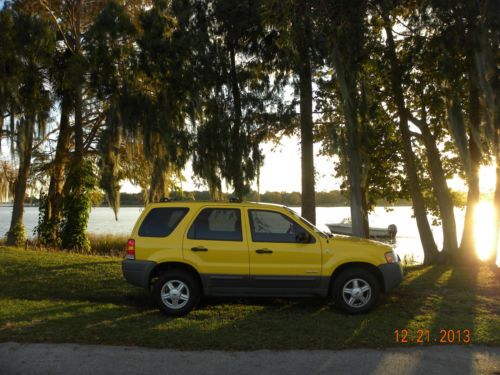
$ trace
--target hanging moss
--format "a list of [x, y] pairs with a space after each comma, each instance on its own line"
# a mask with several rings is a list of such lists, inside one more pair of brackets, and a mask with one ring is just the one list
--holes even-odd
[[99, 184], [105, 193], [109, 205], [113, 210], [115, 216], [115, 220], [118, 220], [118, 213], [120, 206], [120, 185], [121, 175], [119, 166], [120, 162], [120, 157], [121, 135], [120, 129], [115, 121], [118, 117], [113, 108], [109, 110], [108, 119], [108, 127], [104, 132], [99, 144], [99, 150], [101, 154], [101, 158], [99, 164], [101, 171]]

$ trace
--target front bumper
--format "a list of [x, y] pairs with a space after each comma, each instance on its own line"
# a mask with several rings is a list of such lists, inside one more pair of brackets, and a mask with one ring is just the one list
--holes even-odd
[[400, 284], [403, 279], [403, 271], [400, 263], [398, 261], [397, 263], [383, 264], [378, 266], [379, 270], [380, 270], [383, 278], [384, 284], [384, 291], [387, 292], [391, 290], [399, 284]]
[[151, 272], [156, 265], [156, 262], [148, 261], [134, 260], [124, 259], [122, 262], [122, 272], [126, 281], [133, 285], [138, 286], [145, 288], [149, 288], [149, 284]]

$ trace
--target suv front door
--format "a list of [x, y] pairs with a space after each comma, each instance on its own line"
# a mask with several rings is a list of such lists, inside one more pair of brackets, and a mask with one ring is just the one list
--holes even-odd
[[[266, 209], [247, 209], [250, 233], [249, 246], [250, 272], [250, 283], [252, 287], [259, 288], [262, 292], [277, 295], [289, 292], [296, 295], [302, 291], [306, 294], [310, 293], [312, 289], [320, 288], [321, 260], [321, 245], [314, 235], [286, 214], [277, 211]], [[304, 236], [304, 232], [310, 239], [307, 243], [296, 241]]]
[[211, 294], [224, 294], [238, 288], [247, 287], [249, 279], [249, 263], [248, 246], [246, 234], [243, 230], [241, 210], [234, 208], [205, 207], [200, 210], [190, 225], [183, 242], [183, 257], [197, 267], [207, 292]]

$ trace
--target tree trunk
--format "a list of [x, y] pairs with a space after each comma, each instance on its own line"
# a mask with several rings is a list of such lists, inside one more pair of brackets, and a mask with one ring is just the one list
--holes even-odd
[[160, 158], [156, 158], [153, 162], [153, 172], [151, 178], [151, 183], [149, 191], [148, 202], [153, 203], [159, 202], [161, 198], [166, 196], [167, 191], [165, 178], [166, 178], [165, 172], [167, 169], [167, 167]]
[[464, 220], [464, 224], [460, 246], [460, 256], [464, 256], [466, 260], [476, 258], [474, 212], [476, 206], [480, 199], [479, 174], [481, 155], [481, 151], [479, 141], [480, 128], [479, 95], [478, 90], [472, 79], [472, 74], [469, 79], [469, 125], [468, 129], [469, 169], [467, 178], [468, 186], [467, 202]]
[[83, 112], [82, 88], [78, 87], [76, 90], [74, 104], [74, 133], [75, 149], [75, 153], [74, 157], [76, 166], [80, 166], [83, 162], [84, 152], [83, 120], [82, 112]]
[[333, 62], [340, 91], [343, 113], [345, 121], [347, 141], [343, 151], [347, 159], [348, 168], [349, 172], [348, 177], [350, 192], [350, 205], [352, 228], [352, 234], [359, 237], [363, 237], [367, 238], [369, 234], [369, 229], [365, 187], [363, 183], [362, 172], [366, 166], [362, 165], [361, 155], [360, 126], [360, 122], [358, 116], [359, 103], [357, 93], [357, 89], [356, 74], [346, 61], [353, 61], [349, 56], [343, 56], [337, 41], [334, 45], [332, 51]]
[[229, 48], [230, 52], [230, 65], [231, 89], [233, 98], [234, 122], [231, 134], [232, 137], [231, 146], [233, 157], [230, 159], [232, 164], [231, 172], [233, 179], [235, 194], [242, 201], [244, 194], [244, 185], [242, 169], [242, 141], [240, 137], [242, 125], [242, 119], [241, 96], [238, 80], [236, 67], [234, 46], [231, 44]]
[[71, 111], [71, 102], [67, 97], [63, 97], [61, 105], [61, 114], [58, 139], [54, 159], [51, 168], [51, 174], [47, 199], [47, 207], [45, 221], [47, 223], [53, 223], [50, 237], [52, 242], [57, 241], [57, 224], [61, 219], [61, 214], [63, 198], [64, 176], [69, 157], [69, 150], [71, 134], [70, 123], [69, 119]]
[[[82, 83], [85, 77], [80, 77], [81, 81], [75, 88], [74, 105], [74, 123], [75, 145], [74, 166], [79, 170], [83, 168], [84, 152], [83, 118], [83, 90]], [[82, 37], [81, 32], [82, 2], [82, 0], [77, 0], [76, 4], [75, 47], [74, 54], [81, 54], [81, 43], [80, 38]]]
[[[497, 263], [498, 251], [499, 234], [500, 226], [500, 109], [498, 103], [498, 96], [494, 99], [496, 99], [496, 112], [493, 114], [494, 118], [494, 125], [495, 129], [494, 140], [496, 164], [496, 185], [494, 197], [495, 217], [495, 222], [494, 227], [495, 229], [492, 247], [492, 252], [490, 260], [494, 265]], [[497, 91], [496, 95], [500, 94]]]
[[496, 168], [496, 185], [494, 197], [495, 215], [494, 229], [495, 229], [492, 247], [492, 251], [491, 256], [489, 260], [495, 265], [497, 263], [498, 251], [499, 234], [500, 226], [500, 123], [497, 117], [495, 120], [495, 146]]
[[424, 201], [417, 172], [415, 157], [411, 142], [411, 137], [408, 122], [408, 118], [402, 86], [402, 73], [396, 53], [395, 45], [392, 33], [392, 25], [387, 11], [383, 8], [382, 15], [384, 22], [384, 28], [386, 32], [387, 54], [390, 63], [392, 92], [397, 106], [397, 110], [399, 118], [399, 127], [401, 132], [404, 155], [404, 160], [406, 168], [407, 178], [420, 237], [424, 253], [424, 264], [430, 264], [435, 262], [439, 255], [428, 220]]
[[361, 170], [362, 168], [358, 150], [350, 148], [348, 149], [349, 155], [348, 165], [349, 169], [350, 199], [350, 206], [352, 226], [352, 233], [354, 236], [368, 238], [368, 217], [366, 209], [367, 204], [366, 201], [366, 194], [361, 184]]
[[22, 128], [22, 139], [19, 143], [19, 165], [18, 174], [15, 185], [13, 209], [10, 228], [7, 234], [7, 245], [20, 245], [19, 240], [25, 237], [23, 221], [24, 207], [24, 202], [31, 163], [35, 115], [25, 119]]
[[443, 234], [443, 251], [442, 255], [447, 258], [451, 258], [456, 256], [458, 249], [458, 245], [456, 223], [454, 213], [454, 206], [450, 190], [447, 184], [446, 177], [443, 168], [439, 151], [436, 144], [436, 140], [434, 136], [431, 132], [427, 123], [426, 116], [422, 115], [422, 120], [419, 124], [426, 150], [432, 178], [432, 182], [439, 208]]
[[2, 110], [0, 110], [0, 153], [1, 151], [1, 147], [3, 136], [3, 127], [5, 118], [4, 114]]
[[301, 144], [301, 181], [302, 193], [301, 210], [302, 216], [311, 222], [316, 224], [315, 183], [313, 140], [312, 101], [312, 74], [310, 50], [311, 48], [311, 33], [310, 6], [307, 1], [303, 0], [296, 6], [294, 22], [295, 42], [298, 53], [296, 65], [296, 69], [299, 77], [300, 101], [300, 122]]

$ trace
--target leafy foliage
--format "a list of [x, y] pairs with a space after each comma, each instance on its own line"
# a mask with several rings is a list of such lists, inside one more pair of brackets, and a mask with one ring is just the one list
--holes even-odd
[[41, 245], [46, 246], [52, 245], [58, 247], [61, 245], [60, 235], [59, 237], [60, 224], [54, 217], [47, 219], [47, 209], [48, 202], [46, 194], [42, 192], [39, 198], [39, 207], [38, 205], [39, 215], [38, 224], [35, 228], [34, 231]]
[[71, 168], [66, 180], [68, 192], [64, 198], [63, 213], [64, 218], [61, 227], [61, 238], [63, 248], [86, 251], [90, 250], [90, 245], [86, 231], [92, 205], [92, 193], [96, 185], [96, 178], [91, 164], [88, 160], [79, 168]]

